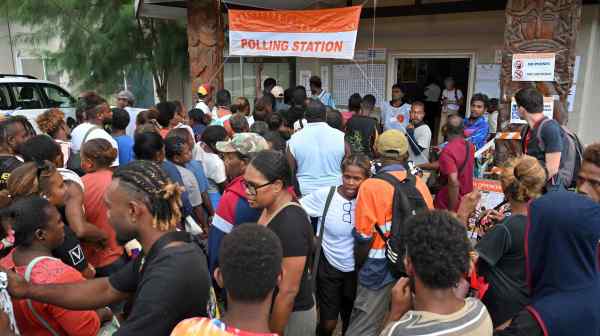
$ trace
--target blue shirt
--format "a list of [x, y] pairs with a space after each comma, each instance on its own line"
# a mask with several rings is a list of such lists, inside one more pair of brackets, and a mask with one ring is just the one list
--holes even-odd
[[186, 164], [185, 168], [189, 169], [194, 175], [195, 176], [198, 183], [200, 193], [206, 192], [208, 189], [208, 181], [206, 176], [204, 170], [203, 166], [201, 162], [196, 160], [192, 160]]
[[478, 150], [483, 147], [486, 143], [487, 138], [489, 133], [489, 125], [487, 119], [483, 116], [471, 121], [471, 119], [465, 119], [464, 124], [465, 129], [464, 132], [466, 139], [473, 144], [476, 148]]
[[336, 107], [335, 101], [330, 93], [324, 90], [322, 90], [320, 94], [311, 96], [315, 99], [318, 99], [325, 105], [335, 109]]
[[300, 191], [303, 196], [307, 195], [321, 188], [335, 186], [342, 184], [340, 166], [345, 154], [345, 146], [344, 133], [331, 127], [324, 122], [307, 123], [303, 129], [293, 134], [291, 138], [288, 142], [289, 149], [296, 162], [297, 168], [296, 174], [300, 187]]
[[[178, 184], [183, 188], [184, 186], [183, 180], [175, 164], [167, 160], [166, 160], [161, 163], [161, 166], [168, 176], [172, 181]], [[185, 189], [181, 195], [183, 212], [183, 218], [187, 217], [187, 216], [192, 214], [192, 206], [190, 202], [188, 193]]]
[[120, 165], [124, 165], [133, 160], [134, 158], [133, 147], [134, 143], [133, 139], [129, 136], [125, 135], [120, 135], [122, 136], [113, 137], [117, 143], [118, 147], [118, 156]]

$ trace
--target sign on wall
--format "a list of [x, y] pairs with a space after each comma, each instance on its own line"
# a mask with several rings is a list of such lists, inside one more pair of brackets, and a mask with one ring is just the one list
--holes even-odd
[[555, 67], [555, 63], [556, 53], [530, 53], [526, 54], [514, 54], [512, 62], [512, 81], [547, 81], [551, 82], [554, 81]]
[[277, 11], [229, 10], [229, 41], [230, 55], [241, 56], [287, 56], [320, 58], [353, 59], [361, 8], [360, 6], [347, 7], [321, 10]]
[[[516, 124], [525, 124], [528, 122], [521, 118], [518, 112], [518, 107], [514, 96], [511, 101], [511, 123]], [[553, 118], [554, 102], [554, 97], [543, 97], [543, 112], [545, 116], [552, 119]]]

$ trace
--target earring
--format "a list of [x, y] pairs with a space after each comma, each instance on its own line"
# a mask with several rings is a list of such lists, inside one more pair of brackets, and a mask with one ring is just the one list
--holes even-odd
[[48, 200], [48, 197], [44, 194], [42, 194], [41, 197], [46, 200]]

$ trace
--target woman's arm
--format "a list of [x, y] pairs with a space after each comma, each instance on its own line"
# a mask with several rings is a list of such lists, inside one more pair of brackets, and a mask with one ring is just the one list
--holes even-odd
[[107, 236], [104, 232], [94, 225], [86, 221], [83, 206], [84, 196], [83, 191], [77, 183], [66, 181], [67, 191], [67, 197], [65, 203], [65, 214], [69, 225], [77, 237], [79, 239], [95, 243], [97, 243], [102, 246], [106, 243]]
[[293, 309], [294, 301], [299, 290], [302, 277], [307, 259], [306, 257], [288, 257], [283, 259], [283, 278], [279, 285], [279, 291], [274, 301], [270, 323], [271, 331], [280, 335], [283, 335], [290, 315]]

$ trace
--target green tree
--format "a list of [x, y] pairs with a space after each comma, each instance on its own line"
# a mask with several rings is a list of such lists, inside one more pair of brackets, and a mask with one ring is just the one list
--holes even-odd
[[121, 87], [124, 74], [131, 69], [145, 68], [151, 71], [156, 87], [156, 94], [162, 102], [167, 98], [167, 80], [169, 73], [179, 71], [183, 74], [187, 72], [188, 64], [186, 27], [179, 22], [175, 21], [135, 17], [133, 0], [0, 0], [0, 7], [11, 21], [30, 27], [32, 32], [18, 36], [23, 42], [37, 44], [58, 38], [61, 44], [57, 51], [46, 51], [48, 57], [58, 69], [64, 70], [84, 89], [92, 89], [105, 94], [113, 93]]

